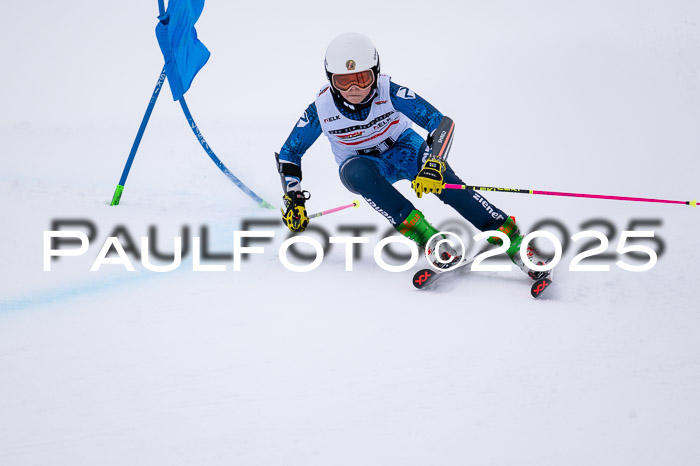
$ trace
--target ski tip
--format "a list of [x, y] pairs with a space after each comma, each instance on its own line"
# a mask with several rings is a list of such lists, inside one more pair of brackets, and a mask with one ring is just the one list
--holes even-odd
[[353, 202], [354, 208], [359, 208], [360, 204], [359, 200], [354, 200]]
[[413, 284], [417, 289], [421, 289], [425, 287], [431, 280], [431, 278], [438, 272], [428, 269], [422, 269], [415, 273], [413, 279]]
[[552, 280], [548, 278], [543, 278], [534, 282], [531, 288], [531, 294], [533, 298], [537, 298], [541, 297], [544, 292], [549, 288], [552, 283]]
[[691, 201], [690, 200], [689, 204], [694, 207], [697, 207], [697, 201], [695, 200]]

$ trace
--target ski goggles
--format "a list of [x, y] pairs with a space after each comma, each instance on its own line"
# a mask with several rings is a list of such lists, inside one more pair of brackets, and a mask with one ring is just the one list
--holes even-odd
[[362, 89], [364, 89], [370, 86], [374, 83], [374, 74], [372, 70], [368, 70], [359, 72], [344, 74], [334, 74], [332, 78], [334, 87], [340, 91], [348, 91], [352, 86], [356, 86]]

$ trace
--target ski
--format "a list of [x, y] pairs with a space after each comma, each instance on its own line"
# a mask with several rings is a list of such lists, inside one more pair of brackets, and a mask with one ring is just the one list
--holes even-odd
[[[492, 247], [491, 243], [484, 246], [476, 253], [469, 258], [463, 261], [456, 266], [443, 270], [437, 270], [433, 268], [425, 268], [421, 269], [414, 274], [412, 284], [418, 289], [423, 289], [433, 285], [435, 281], [439, 280], [440, 277], [448, 273], [454, 272], [456, 270], [472, 264], [476, 258], [478, 256]], [[471, 271], [470, 268], [465, 271]]]
[[[417, 271], [413, 276], [412, 282], [414, 287], [421, 290], [431, 287], [445, 275], [456, 270], [472, 264], [476, 257], [487, 250], [488, 246], [483, 248], [470, 258], [456, 266], [445, 270], [438, 270], [431, 268], [424, 268]], [[547, 294], [553, 283], [553, 269], [546, 277], [534, 281], [530, 288], [530, 293], [533, 298], [537, 299]], [[467, 272], [471, 271], [471, 267], [462, 271]]]
[[444, 271], [440, 271], [430, 268], [421, 269], [414, 274], [413, 279], [413, 285], [418, 289], [424, 289], [431, 286], [443, 276], [467, 265], [468, 264], [464, 263]]
[[534, 298], [540, 298], [543, 294], [547, 294], [544, 292], [549, 289], [553, 282], [550, 278], [543, 278], [534, 282], [531, 287], [531, 296]]
[[549, 274], [545, 277], [537, 280], [532, 284], [530, 292], [533, 298], [537, 299], [547, 294], [553, 283], [553, 276], [554, 270], [552, 269]]
[[413, 277], [413, 285], [418, 289], [422, 289], [430, 285], [431, 282], [433, 282], [438, 274], [435, 270], [425, 268], [416, 272]]

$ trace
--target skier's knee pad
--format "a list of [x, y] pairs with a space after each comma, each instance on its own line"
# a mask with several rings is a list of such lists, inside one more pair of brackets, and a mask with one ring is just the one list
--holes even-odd
[[374, 162], [364, 157], [357, 157], [349, 160], [342, 165], [340, 172], [340, 179], [344, 186], [353, 193], [360, 194], [366, 193], [371, 187], [376, 185], [378, 180], [383, 178], [378, 168]]

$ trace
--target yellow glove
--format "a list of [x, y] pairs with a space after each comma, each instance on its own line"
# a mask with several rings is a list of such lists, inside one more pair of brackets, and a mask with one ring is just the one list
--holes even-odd
[[310, 198], [308, 191], [290, 191], [282, 197], [286, 209], [281, 209], [283, 220], [286, 226], [293, 232], [303, 232], [308, 225], [309, 219], [305, 206], [305, 201]]
[[421, 170], [413, 181], [412, 186], [419, 198], [421, 198], [423, 193], [431, 193], [440, 194], [443, 188], [444, 183], [443, 178], [443, 174], [445, 171], [445, 163], [437, 159], [432, 158], [428, 158]]

